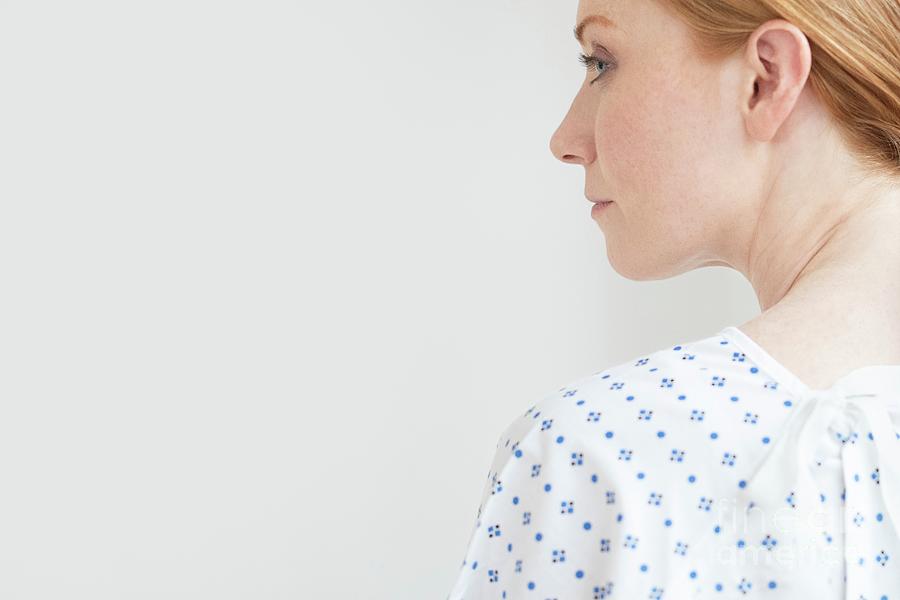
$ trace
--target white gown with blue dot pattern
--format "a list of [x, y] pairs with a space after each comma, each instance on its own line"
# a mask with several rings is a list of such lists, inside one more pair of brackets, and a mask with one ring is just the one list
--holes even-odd
[[658, 351], [578, 380], [547, 395], [507, 426], [498, 441], [465, 557], [447, 600], [535, 599], [540, 600], [767, 598], [775, 600], [900, 600], [900, 365], [870, 365], [852, 371], [826, 390], [810, 389], [737, 327], [728, 326], [713, 336]]

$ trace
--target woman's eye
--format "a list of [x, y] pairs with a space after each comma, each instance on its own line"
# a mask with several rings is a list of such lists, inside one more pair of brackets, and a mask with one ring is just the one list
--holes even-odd
[[601, 78], [604, 73], [609, 70], [610, 63], [593, 56], [588, 56], [583, 54], [579, 54], [579, 60], [587, 69], [594, 68], [596, 69], [601, 73], [589, 83], [592, 84]]

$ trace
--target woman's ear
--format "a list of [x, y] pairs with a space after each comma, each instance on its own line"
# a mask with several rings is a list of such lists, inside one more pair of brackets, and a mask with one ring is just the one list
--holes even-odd
[[804, 88], [811, 68], [811, 50], [805, 34], [793, 24], [783, 19], [773, 19], [762, 24], [749, 36], [745, 51], [745, 56], [748, 74], [745, 101], [742, 108], [748, 133], [755, 139], [761, 141], [770, 141], [791, 112]]

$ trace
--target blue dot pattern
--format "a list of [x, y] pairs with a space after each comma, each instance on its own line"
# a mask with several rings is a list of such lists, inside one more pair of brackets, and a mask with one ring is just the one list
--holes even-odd
[[447, 600], [533, 599], [545, 600], [761, 598], [788, 599], [900, 600], [900, 365], [874, 365], [855, 369], [825, 390], [812, 390], [734, 325], [709, 337], [663, 349], [585, 377], [548, 394], [508, 425], [498, 440], [465, 556]]

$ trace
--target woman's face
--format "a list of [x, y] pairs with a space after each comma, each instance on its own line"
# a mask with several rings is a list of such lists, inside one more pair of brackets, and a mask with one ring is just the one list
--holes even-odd
[[582, 53], [601, 62], [590, 66], [566, 116], [551, 139], [550, 148], [558, 159], [585, 167], [585, 196], [614, 201], [595, 218], [604, 233], [610, 265], [620, 274], [634, 280], [663, 279], [702, 266], [721, 265], [734, 227], [740, 227], [741, 212], [762, 196], [761, 155], [753, 156], [742, 118], [741, 105], [753, 94], [752, 83], [740, 62], [741, 53], [725, 62], [705, 63], [690, 45], [687, 26], [655, 0], [580, 0], [575, 23], [588, 22], [582, 31]]

